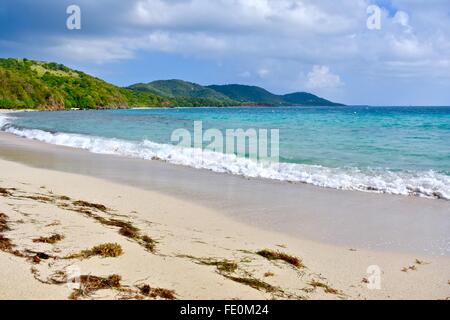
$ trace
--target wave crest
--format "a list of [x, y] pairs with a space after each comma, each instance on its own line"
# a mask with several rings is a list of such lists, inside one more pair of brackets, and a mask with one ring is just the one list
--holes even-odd
[[378, 169], [371, 169], [363, 170], [355, 168], [330, 168], [319, 166], [285, 163], [278, 164], [258, 162], [249, 159], [241, 158], [231, 154], [224, 154], [205, 150], [203, 151], [191, 148], [186, 148], [165, 144], [156, 143], [148, 140], [138, 142], [89, 136], [80, 134], [52, 133], [36, 129], [26, 129], [8, 125], [8, 120], [0, 118], [0, 128], [7, 132], [26, 138], [52, 144], [83, 149], [95, 153], [125, 156], [149, 160], [157, 159], [180, 165], [188, 166], [199, 169], [206, 169], [221, 173], [226, 173], [254, 178], [263, 178], [294, 182], [306, 183], [318, 186], [337, 189], [394, 194], [399, 195], [412, 195], [431, 198], [450, 200], [450, 176], [431, 171], [425, 172], [395, 172]]
[[0, 114], [0, 130], [2, 130], [6, 125], [10, 123], [11, 119], [9, 116], [2, 114]]

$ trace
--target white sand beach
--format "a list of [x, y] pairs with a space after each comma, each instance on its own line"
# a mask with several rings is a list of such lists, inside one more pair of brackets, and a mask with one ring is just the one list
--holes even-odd
[[[168, 299], [448, 299], [450, 295], [450, 258], [385, 250], [363, 249], [347, 245], [334, 244], [267, 230], [241, 222], [216, 209], [182, 197], [97, 178], [92, 176], [39, 168], [8, 160], [0, 160], [0, 210], [2, 221], [0, 263], [0, 299]], [[107, 284], [78, 292], [66, 284], [70, 270], [79, 270], [82, 281], [94, 276], [104, 279]], [[367, 272], [369, 266], [378, 266], [381, 272], [379, 289], [368, 289], [368, 283], [373, 280]], [[2, 133], [0, 145], [16, 145], [19, 138]], [[283, 260], [269, 260], [262, 250], [285, 254]], [[105, 252], [97, 248], [104, 244], [115, 244], [119, 251]], [[22, 156], [30, 158], [34, 155], [18, 148]], [[47, 239], [55, 235], [59, 236], [54, 242]], [[48, 156], [48, 162], [59, 161]], [[37, 145], [31, 141], [26, 141], [27, 145]], [[85, 157], [95, 156], [87, 153]]]

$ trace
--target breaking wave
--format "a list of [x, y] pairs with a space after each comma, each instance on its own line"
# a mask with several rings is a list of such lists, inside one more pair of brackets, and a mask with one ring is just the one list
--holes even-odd
[[263, 178], [294, 182], [306, 183], [318, 186], [337, 189], [394, 194], [399, 195], [412, 195], [431, 198], [450, 200], [450, 176], [433, 171], [421, 172], [405, 171], [399, 172], [379, 169], [331, 168], [321, 166], [285, 163], [267, 163], [259, 162], [229, 154], [224, 154], [211, 151], [200, 151], [196, 149], [157, 143], [148, 140], [136, 141], [131, 141], [57, 132], [53, 133], [36, 129], [19, 128], [10, 123], [11, 118], [0, 114], [0, 129], [18, 136], [51, 144], [65, 146], [87, 150], [93, 153], [125, 156], [149, 160], [162, 160], [173, 164], [187, 166], [200, 169], [206, 169], [221, 173], [226, 173], [254, 178]]

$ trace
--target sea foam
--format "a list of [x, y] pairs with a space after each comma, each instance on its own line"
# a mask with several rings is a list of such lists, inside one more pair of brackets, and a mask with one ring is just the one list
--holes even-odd
[[10, 124], [11, 119], [10, 117], [4, 114], [0, 114], [0, 130], [2, 130], [4, 126], [8, 124], [9, 122]]
[[26, 138], [40, 141], [51, 144], [83, 149], [94, 153], [125, 156], [149, 160], [162, 160], [173, 164], [187, 166], [199, 169], [207, 169], [216, 172], [255, 178], [275, 179], [275, 180], [305, 183], [328, 188], [393, 194], [398, 195], [412, 195], [431, 198], [450, 200], [450, 176], [432, 171], [422, 172], [405, 171], [399, 172], [377, 169], [337, 168], [331, 168], [320, 166], [285, 163], [265, 163], [239, 157], [232, 154], [224, 154], [206, 150], [200, 150], [153, 142], [148, 140], [134, 141], [97, 137], [79, 134], [59, 133], [53, 133], [36, 129], [27, 129], [8, 124], [9, 118], [0, 115], [0, 127], [4, 131]]

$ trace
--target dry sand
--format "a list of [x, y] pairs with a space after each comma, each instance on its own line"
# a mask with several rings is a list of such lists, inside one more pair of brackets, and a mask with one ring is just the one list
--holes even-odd
[[[171, 291], [176, 299], [448, 299], [450, 295], [450, 258], [422, 257], [408, 254], [368, 251], [319, 243], [261, 230], [235, 221], [212, 209], [160, 193], [131, 187], [91, 177], [28, 167], [14, 162], [0, 160], [0, 189], [0, 211], [4, 218], [0, 256], [0, 299], [67, 299], [75, 291], [67, 285], [66, 280], [71, 270], [79, 270], [81, 274], [106, 278], [114, 274], [121, 277], [120, 286], [115, 282], [103, 280], [100, 291], [83, 286], [83, 293], [74, 296], [81, 299], [157, 299], [170, 298]], [[119, 244], [123, 251], [120, 256], [104, 258], [100, 256], [66, 258], [71, 255], [107, 243]], [[305, 266], [297, 268], [281, 260], [271, 261], [255, 253], [266, 248], [298, 257]], [[377, 265], [381, 270], [381, 290], [369, 290], [366, 282], [371, 279], [366, 271], [370, 265]], [[53, 244], [32, 242], [39, 237], [48, 237], [56, 233], [65, 238]], [[125, 222], [139, 229], [135, 234], [120, 231]], [[140, 290], [144, 285], [150, 285], [151, 291]], [[154, 250], [148, 246], [154, 240]]]

